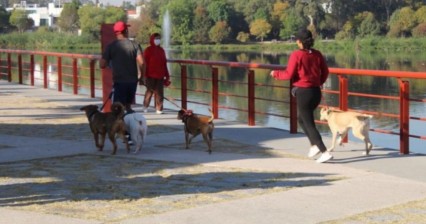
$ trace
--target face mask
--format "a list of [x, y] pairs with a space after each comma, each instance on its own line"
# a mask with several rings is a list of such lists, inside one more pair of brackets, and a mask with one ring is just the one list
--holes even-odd
[[160, 45], [161, 41], [160, 39], [154, 39], [154, 43], [156, 46]]

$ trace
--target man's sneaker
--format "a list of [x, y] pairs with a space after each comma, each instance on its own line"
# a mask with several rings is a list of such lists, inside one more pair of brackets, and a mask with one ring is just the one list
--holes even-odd
[[314, 145], [309, 149], [308, 156], [309, 158], [313, 158], [315, 156], [320, 153], [320, 152], [319, 148], [315, 145]]
[[126, 134], [125, 137], [126, 137], [128, 141], [127, 141], [129, 145], [133, 145], [133, 140], [132, 142], [131, 138], [129, 134]]
[[318, 163], [323, 163], [327, 161], [328, 161], [334, 157], [328, 152], [324, 152], [316, 161]]
[[163, 114], [163, 111], [159, 110], [158, 111], [157, 109], [156, 114]]
[[143, 107], [143, 112], [146, 113], [148, 112], [148, 108], [147, 107]]

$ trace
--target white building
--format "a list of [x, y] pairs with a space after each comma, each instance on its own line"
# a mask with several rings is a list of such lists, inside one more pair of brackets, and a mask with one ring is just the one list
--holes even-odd
[[10, 12], [16, 9], [24, 10], [28, 12], [28, 18], [31, 18], [34, 22], [34, 26], [37, 27], [42, 26], [46, 26], [50, 27], [55, 26], [55, 24], [62, 11], [62, 5], [58, 5], [54, 3], [48, 3], [48, 7], [41, 7], [40, 8], [38, 4], [27, 4], [26, 1], [20, 1], [22, 2], [18, 4], [14, 4], [13, 7], [7, 8], [5, 9], [9, 12]]
[[136, 6], [136, 9], [134, 10], [127, 10], [127, 16], [128, 20], [134, 20], [140, 18], [142, 10], [142, 6]]
[[[31, 18], [34, 22], [34, 27], [46, 26], [49, 27], [55, 27], [58, 19], [60, 17], [63, 7], [61, 3], [70, 2], [66, 0], [60, 0], [53, 3], [48, 3], [48, 7], [40, 7], [39, 4], [29, 4], [25, 1], [21, 1], [21, 3], [12, 5], [14, 6], [5, 9], [10, 12], [16, 9], [24, 10], [28, 12], [28, 18]], [[142, 9], [142, 6], [137, 6], [135, 10], [128, 10], [127, 15], [129, 20], [136, 19], [140, 17]], [[84, 4], [92, 1], [80, 1]]]

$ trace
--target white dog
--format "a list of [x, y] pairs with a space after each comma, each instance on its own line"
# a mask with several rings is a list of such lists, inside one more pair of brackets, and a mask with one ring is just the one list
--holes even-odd
[[128, 133], [130, 134], [131, 140], [133, 140], [135, 144], [135, 149], [134, 153], [138, 152], [142, 149], [142, 145], [146, 137], [147, 133], [147, 123], [145, 118], [141, 113], [137, 113], [136, 112], [132, 113], [126, 114], [125, 113], [124, 120]]
[[352, 128], [352, 132], [354, 136], [364, 141], [365, 142], [366, 150], [363, 154], [368, 155], [373, 146], [370, 140], [369, 135], [369, 121], [373, 116], [371, 115], [348, 111], [334, 111], [328, 108], [322, 108], [320, 112], [320, 120], [326, 120], [332, 133], [332, 146], [327, 151], [333, 151], [335, 147], [336, 140], [339, 133], [339, 145], [342, 145], [342, 140], [347, 134], [350, 128]]

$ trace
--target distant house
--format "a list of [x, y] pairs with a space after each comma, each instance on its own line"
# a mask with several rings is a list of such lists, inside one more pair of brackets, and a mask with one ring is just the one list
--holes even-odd
[[136, 6], [136, 10], [127, 10], [127, 16], [128, 20], [132, 20], [140, 18], [142, 9], [142, 6]]
[[57, 4], [53, 3], [48, 3], [48, 7], [41, 7], [37, 4], [27, 4], [26, 1], [21, 1], [21, 3], [15, 4], [11, 7], [6, 8], [7, 11], [10, 12], [16, 9], [24, 10], [28, 12], [28, 18], [30, 18], [34, 21], [34, 25], [35, 27], [46, 26], [51, 27], [55, 26], [56, 22], [60, 15], [62, 11], [62, 5]]
[[[30, 4], [25, 1], [22, 1], [19, 3], [5, 9], [10, 12], [16, 9], [24, 10], [28, 12], [28, 18], [31, 18], [34, 22], [34, 27], [46, 26], [49, 27], [55, 27], [58, 19], [60, 16], [63, 8], [63, 4], [72, 1], [70, 0], [58, 0], [48, 4], [46, 8], [46, 6], [41, 6], [38, 4]], [[128, 10], [127, 13], [128, 20], [136, 19], [140, 17], [142, 9], [142, 6], [137, 6], [135, 10]], [[84, 5], [93, 2], [90, 0], [80, 0], [80, 3]]]

